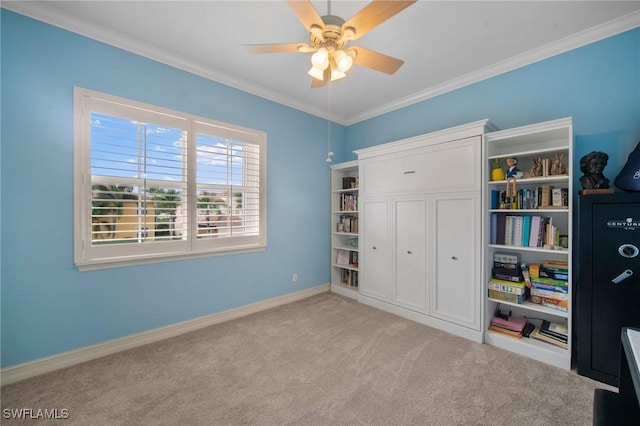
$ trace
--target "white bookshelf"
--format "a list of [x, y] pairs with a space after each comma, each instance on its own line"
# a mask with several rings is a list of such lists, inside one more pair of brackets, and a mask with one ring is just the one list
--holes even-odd
[[[331, 291], [356, 299], [358, 294], [358, 288], [357, 284], [359, 275], [357, 261], [359, 253], [359, 209], [359, 192], [358, 165], [357, 161], [343, 163], [331, 165]], [[344, 185], [344, 178], [356, 181], [352, 184]]]
[[[571, 368], [572, 358], [572, 304], [573, 292], [571, 256], [572, 228], [572, 197], [573, 135], [571, 118], [557, 120], [485, 134], [485, 158], [484, 166], [485, 192], [484, 202], [485, 210], [485, 250], [484, 255], [485, 269], [484, 290], [486, 307], [485, 312], [485, 343], [567, 370]], [[541, 263], [546, 260], [559, 260], [568, 262], [569, 269], [568, 311], [564, 311], [533, 303], [529, 299], [521, 304], [507, 302], [488, 297], [488, 282], [492, 275], [493, 257], [495, 252], [508, 253], [518, 253], [523, 264]], [[518, 168], [525, 174], [517, 180], [517, 189], [535, 189], [547, 184], [557, 188], [565, 188], [569, 193], [566, 207], [504, 209], [499, 206], [492, 206], [492, 191], [504, 190], [507, 184], [506, 180], [491, 181], [490, 177], [493, 159], [503, 159], [509, 157], [518, 157]], [[568, 247], [564, 248], [523, 247], [515, 245], [491, 244], [492, 236], [491, 215], [502, 213], [518, 216], [537, 216], [549, 217], [561, 234], [567, 237]], [[539, 325], [542, 319], [566, 325], [569, 331], [568, 348], [564, 348], [531, 338], [516, 338], [489, 330], [490, 319], [498, 307], [501, 311], [528, 318], [535, 325]], [[530, 176], [529, 173], [534, 163], [534, 158], [548, 158], [553, 165], [557, 153], [561, 153], [568, 173], [562, 175]]]

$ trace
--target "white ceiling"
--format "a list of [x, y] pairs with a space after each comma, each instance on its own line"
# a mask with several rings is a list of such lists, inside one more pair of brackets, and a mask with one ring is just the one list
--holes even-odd
[[[294, 53], [251, 55], [238, 48], [241, 44], [308, 42], [308, 33], [284, 1], [237, 1], [42, 1], [2, 2], [3, 7], [180, 68], [231, 86], [326, 118], [329, 95], [331, 100], [330, 119], [343, 124], [350, 124], [463, 86], [612, 35], [640, 26], [640, 1], [419, 1], [359, 39], [350, 43], [402, 59], [406, 63], [392, 76], [354, 65], [345, 79], [334, 83], [330, 93], [327, 88], [311, 89], [308, 74], [310, 54]], [[363, 1], [332, 0], [331, 13], [347, 20], [369, 2]], [[312, 1], [321, 16], [327, 13], [327, 1]]]

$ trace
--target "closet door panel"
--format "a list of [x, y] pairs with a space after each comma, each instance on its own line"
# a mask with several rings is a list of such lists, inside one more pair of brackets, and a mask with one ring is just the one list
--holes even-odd
[[389, 300], [388, 291], [390, 276], [389, 270], [391, 253], [389, 245], [389, 225], [388, 202], [385, 198], [377, 200], [366, 200], [362, 202], [360, 253], [359, 265], [360, 273], [359, 292], [364, 295], [385, 301]]
[[464, 326], [480, 330], [480, 278], [478, 273], [480, 237], [479, 233], [481, 216], [478, 193], [459, 193], [448, 195], [433, 196], [433, 221], [431, 229], [434, 268], [432, 272], [431, 301], [431, 315]]
[[427, 260], [426, 249], [426, 198], [395, 199], [393, 203], [394, 207], [395, 245], [395, 280], [394, 303], [420, 312], [427, 313], [426, 269]]

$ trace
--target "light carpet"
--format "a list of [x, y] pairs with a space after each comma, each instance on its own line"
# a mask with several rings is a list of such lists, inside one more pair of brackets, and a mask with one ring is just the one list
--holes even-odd
[[[323, 294], [210, 327], [2, 387], [2, 409], [24, 408], [68, 410], [68, 419], [50, 422], [68, 425], [510, 425], [591, 425], [594, 388], [607, 386], [585, 377], [531, 360], [488, 345], [478, 344], [364, 305], [332, 293]], [[3, 424], [49, 424], [44, 420], [3, 420]]]

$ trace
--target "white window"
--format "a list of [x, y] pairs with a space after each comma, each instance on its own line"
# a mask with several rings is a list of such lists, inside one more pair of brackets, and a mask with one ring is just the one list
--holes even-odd
[[75, 87], [74, 94], [75, 146], [75, 262], [80, 270], [93, 269], [172, 259], [260, 250], [266, 248], [266, 133], [222, 123]]

